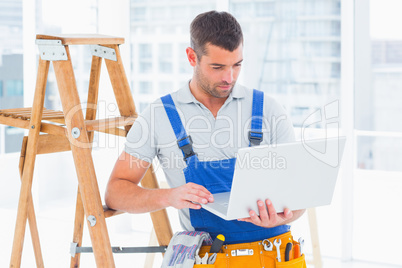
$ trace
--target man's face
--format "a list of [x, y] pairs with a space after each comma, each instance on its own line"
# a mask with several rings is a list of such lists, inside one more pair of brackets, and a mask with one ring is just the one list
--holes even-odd
[[197, 63], [194, 67], [194, 78], [201, 89], [206, 93], [216, 98], [227, 98], [231, 93], [239, 75], [241, 68], [241, 63], [243, 60], [242, 50], [244, 50], [241, 43], [238, 48], [232, 52], [210, 44], [206, 44], [206, 54], [202, 56], [200, 60], [197, 59]]

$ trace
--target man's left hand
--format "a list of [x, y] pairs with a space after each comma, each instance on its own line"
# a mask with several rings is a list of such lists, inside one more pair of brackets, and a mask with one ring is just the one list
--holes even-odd
[[269, 199], [265, 200], [266, 207], [261, 200], [257, 201], [259, 212], [259, 217], [255, 211], [251, 210], [249, 212], [250, 218], [242, 218], [237, 220], [242, 221], [249, 222], [261, 227], [269, 228], [285, 224], [291, 220], [293, 216], [293, 212], [287, 208], [284, 209], [284, 212], [280, 213], [277, 213], [272, 203]]

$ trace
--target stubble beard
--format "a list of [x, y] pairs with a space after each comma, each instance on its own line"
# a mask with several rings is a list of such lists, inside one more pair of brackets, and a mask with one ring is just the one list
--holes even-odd
[[[226, 98], [230, 95], [233, 90], [236, 81], [232, 81], [234, 82], [230, 84], [228, 83], [222, 83], [211, 85], [210, 84], [207, 78], [200, 72], [198, 68], [196, 68], [195, 73], [195, 77], [197, 80], [198, 84], [203, 91], [209, 95], [216, 98]], [[217, 87], [222, 86], [229, 86], [227, 85], [231, 85], [231, 86], [230, 90], [222, 92], [217, 89]]]

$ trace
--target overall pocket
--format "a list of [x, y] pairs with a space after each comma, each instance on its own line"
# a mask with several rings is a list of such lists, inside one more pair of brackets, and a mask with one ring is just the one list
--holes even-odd
[[276, 268], [306, 268], [305, 257], [304, 253], [301, 257], [285, 262], [277, 262], [276, 260]]

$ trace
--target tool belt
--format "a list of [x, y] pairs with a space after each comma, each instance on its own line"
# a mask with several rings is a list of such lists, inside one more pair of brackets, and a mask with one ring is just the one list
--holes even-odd
[[[249, 243], [223, 245], [220, 253], [217, 253], [215, 264], [195, 264], [194, 268], [212, 267], [221, 268], [234, 268], [239, 267], [244, 268], [248, 267], [253, 268], [257, 267], [266, 268], [279, 268], [283, 267], [290, 268], [306, 268], [305, 258], [304, 254], [299, 257], [295, 258], [295, 246], [298, 245], [300, 246], [298, 242], [294, 240], [290, 232], [261, 241]], [[277, 259], [277, 250], [274, 244], [274, 239], [281, 240], [280, 251], [281, 259], [280, 263]], [[285, 256], [286, 246], [288, 243], [292, 243], [292, 248], [289, 253], [289, 261], [285, 261]], [[210, 246], [202, 246], [198, 256], [203, 257], [205, 253], [210, 251]], [[272, 243], [271, 250], [266, 246], [270, 243]]]

